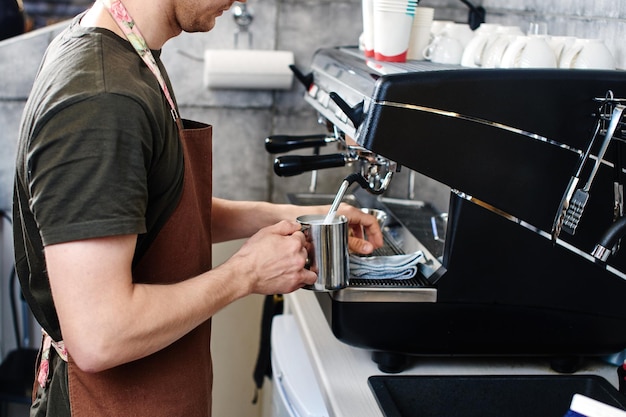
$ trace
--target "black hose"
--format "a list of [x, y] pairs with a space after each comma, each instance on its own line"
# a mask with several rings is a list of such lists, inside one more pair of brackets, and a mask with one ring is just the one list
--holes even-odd
[[605, 232], [599, 241], [598, 245], [610, 250], [614, 246], [621, 237], [623, 237], [626, 232], [626, 217], [622, 217], [614, 222]]
[[377, 190], [371, 187], [371, 186], [368, 182], [361, 174], [357, 173], [353, 173], [345, 177], [344, 181], [347, 181], [349, 185], [356, 182], [363, 188], [371, 193], [376, 195], [381, 194], [386, 190], [382, 189]]

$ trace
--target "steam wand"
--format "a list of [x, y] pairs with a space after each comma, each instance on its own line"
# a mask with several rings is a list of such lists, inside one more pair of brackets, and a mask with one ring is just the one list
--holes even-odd
[[371, 187], [369, 183], [361, 174], [357, 173], [352, 173], [344, 179], [334, 200], [324, 221], [324, 224], [330, 224], [334, 218], [338, 208], [347, 190], [353, 182], [358, 182], [361, 187], [365, 189], [374, 194], [380, 194], [384, 192], [384, 188], [377, 190]]

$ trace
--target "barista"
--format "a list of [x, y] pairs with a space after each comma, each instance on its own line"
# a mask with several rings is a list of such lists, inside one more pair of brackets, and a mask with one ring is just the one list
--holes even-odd
[[[207, 417], [211, 412], [212, 362], [210, 352], [210, 319], [218, 310], [247, 295], [288, 293], [316, 281], [316, 274], [304, 268], [307, 255], [304, 236], [295, 220], [300, 214], [325, 213], [329, 207], [301, 207], [260, 202], [237, 202], [211, 197], [211, 125], [182, 120], [159, 52], [165, 42], [182, 32], [210, 31], [217, 17], [230, 7], [231, 0], [97, 0], [89, 10], [77, 17], [49, 46], [27, 103], [20, 130], [14, 208], [16, 266], [25, 298], [45, 332], [31, 416], [164, 416]], [[341, 206], [340, 213], [347, 216], [354, 233], [352, 249], [366, 254], [382, 244], [382, 235], [375, 218], [349, 206]], [[223, 264], [211, 271], [211, 243], [249, 237], [241, 249]], [[362, 240], [364, 229], [370, 241]]]

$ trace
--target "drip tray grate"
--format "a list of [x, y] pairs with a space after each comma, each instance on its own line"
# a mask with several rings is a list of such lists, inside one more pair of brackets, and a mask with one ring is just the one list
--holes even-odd
[[425, 278], [420, 276], [407, 279], [398, 280], [390, 279], [350, 279], [349, 284], [350, 287], [360, 288], [365, 287], [370, 288], [374, 287], [383, 288], [406, 288], [423, 287], [429, 285]]

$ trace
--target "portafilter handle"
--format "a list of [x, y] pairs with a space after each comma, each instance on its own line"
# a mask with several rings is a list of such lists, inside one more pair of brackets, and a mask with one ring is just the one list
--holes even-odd
[[345, 166], [347, 161], [344, 154], [329, 154], [325, 155], [314, 155], [310, 156], [288, 155], [277, 157], [274, 162], [274, 172], [279, 176], [285, 177], [298, 175], [304, 172], [321, 169], [341, 167]]
[[293, 150], [311, 147], [317, 147], [326, 146], [327, 143], [336, 142], [337, 140], [335, 137], [324, 134], [311, 134], [309, 135], [302, 135], [298, 136], [288, 135], [276, 135], [270, 136], [265, 139], [265, 147], [267, 152], [272, 154], [279, 153], [284, 153]]

